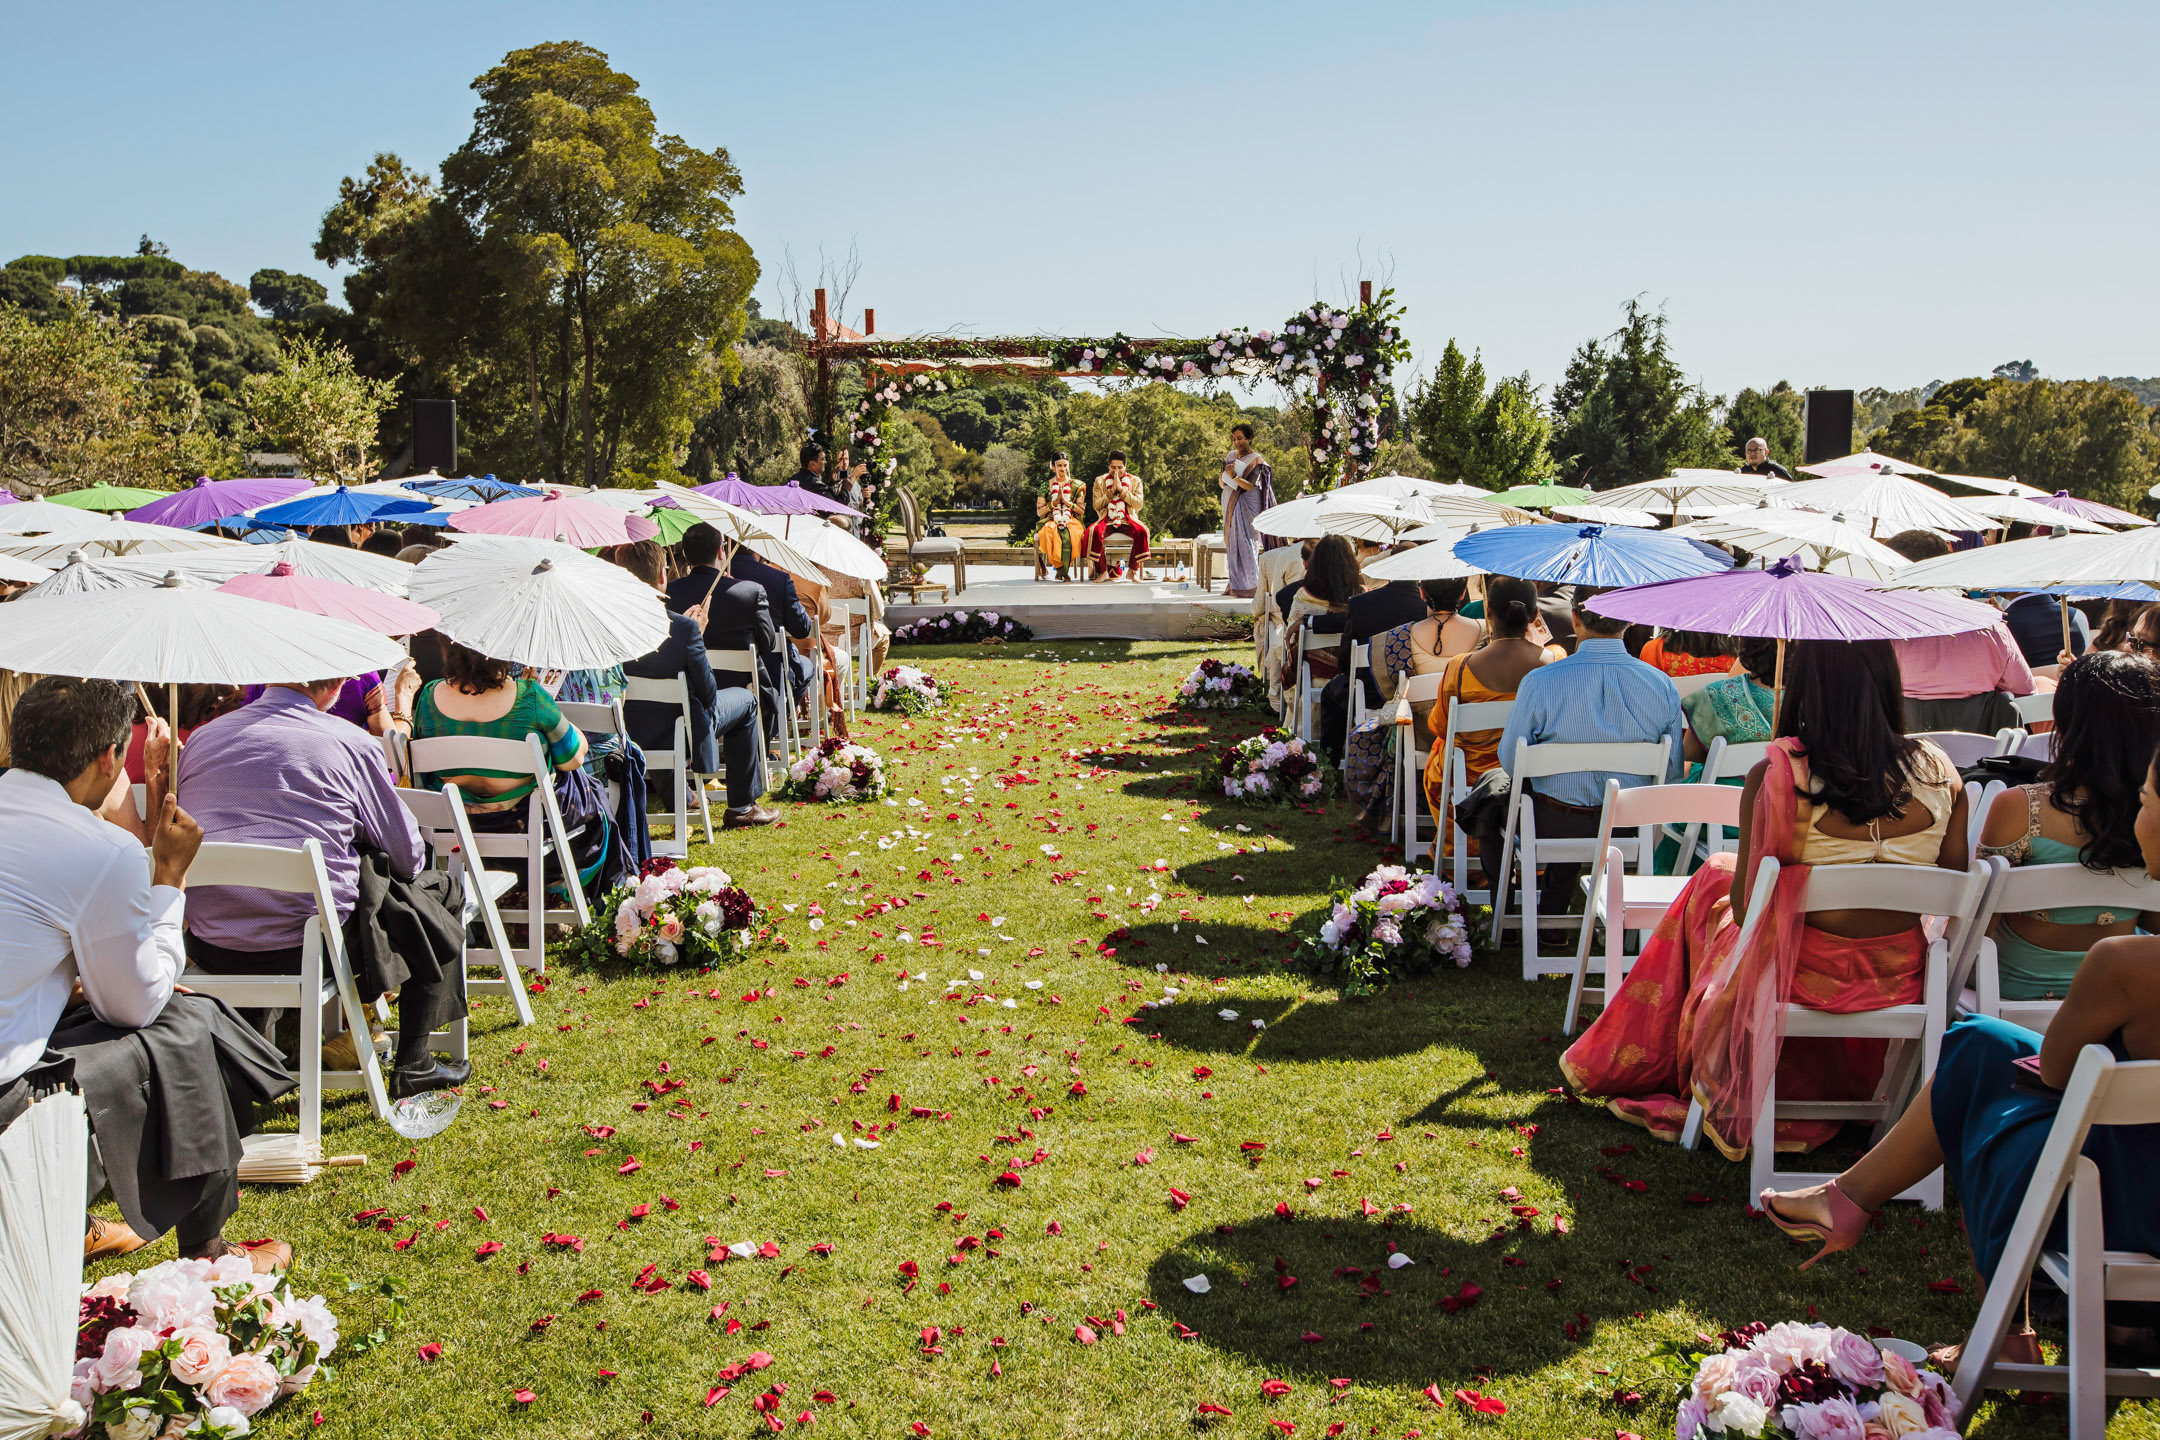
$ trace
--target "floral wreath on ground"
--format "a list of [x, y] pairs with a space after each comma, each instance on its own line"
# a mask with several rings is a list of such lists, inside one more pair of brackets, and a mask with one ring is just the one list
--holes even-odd
[[1034, 632], [1024, 623], [993, 611], [968, 612], [957, 610], [942, 616], [927, 616], [901, 625], [893, 631], [893, 644], [996, 643], [1032, 640]]
[[1233, 709], [1265, 703], [1266, 686], [1255, 672], [1239, 663], [1209, 658], [1201, 661], [1180, 683], [1175, 702], [1178, 708], [1189, 710]]
[[869, 709], [880, 712], [895, 712], [917, 717], [944, 704], [949, 687], [920, 668], [902, 665], [890, 666], [880, 674], [870, 698]]
[[1472, 949], [1461, 903], [1452, 885], [1429, 873], [1414, 873], [1399, 865], [1376, 867], [1356, 888], [1335, 890], [1326, 920], [1302, 943], [1315, 969], [1341, 975], [1350, 994], [1365, 993], [1390, 981], [1446, 967], [1465, 968], [1472, 962]]
[[1277, 330], [1222, 330], [1209, 339], [1144, 345], [1120, 333], [1106, 339], [1062, 340], [1049, 349], [1055, 369], [1157, 382], [1211, 381], [1237, 375], [1271, 378], [1288, 390], [1308, 381], [1314, 386], [1313, 464], [1320, 489], [1338, 484], [1348, 463], [1375, 455], [1394, 407], [1392, 372], [1411, 357], [1399, 324], [1403, 311], [1390, 288], [1368, 304], [1339, 308], [1318, 302], [1294, 315]]
[[1225, 753], [1220, 763], [1222, 794], [1249, 804], [1299, 805], [1320, 801], [1328, 795], [1334, 772], [1314, 745], [1279, 729], [1269, 729], [1238, 744]]
[[1845, 1329], [1789, 1322], [1769, 1325], [1758, 1322], [1718, 1335], [1715, 1348], [1686, 1344], [1666, 1346], [1659, 1358], [1668, 1371], [1688, 1378], [1675, 1423], [1676, 1440], [1705, 1440], [1716, 1434], [1820, 1440], [1887, 1434], [1906, 1440], [1957, 1440], [1958, 1399], [1943, 1375], [1919, 1368], [1895, 1351]]
[[836, 736], [826, 736], [818, 746], [788, 767], [786, 780], [777, 793], [782, 801], [846, 803], [881, 798], [888, 788], [881, 756], [867, 746], [851, 743]]
[[84, 1287], [81, 1300], [70, 1406], [79, 1407], [80, 1421], [70, 1435], [136, 1437], [183, 1432], [201, 1440], [227, 1440], [248, 1434], [252, 1418], [281, 1398], [305, 1389], [338, 1343], [338, 1322], [321, 1295], [299, 1300], [282, 1273], [258, 1275], [244, 1255], [212, 1260], [178, 1259], [134, 1273], [115, 1273]]
[[762, 908], [724, 870], [711, 866], [681, 867], [672, 858], [656, 857], [646, 862], [639, 877], [611, 890], [594, 909], [592, 921], [569, 939], [567, 957], [591, 963], [614, 959], [671, 967], [686, 963], [700, 967], [734, 963], [749, 949]]

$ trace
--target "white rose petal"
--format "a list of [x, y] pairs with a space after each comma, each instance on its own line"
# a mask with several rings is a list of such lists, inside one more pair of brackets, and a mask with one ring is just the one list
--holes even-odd
[[1182, 1282], [1183, 1286], [1191, 1292], [1197, 1294], [1208, 1294], [1212, 1288], [1209, 1279], [1204, 1273], [1186, 1279]]
[[1043, 982], [1039, 980], [1031, 980], [1026, 982], [1026, 988], [1033, 990], [1040, 990], [1043, 986]]
[[758, 1249], [758, 1243], [746, 1240], [734, 1243], [728, 1246], [729, 1253], [739, 1258], [746, 1259], [750, 1258], [756, 1254]]
[[1398, 1252], [1390, 1255], [1387, 1262], [1390, 1269], [1399, 1269], [1407, 1267], [1414, 1263], [1409, 1255]]
[[1239, 1017], [1239, 1012], [1233, 1009], [1224, 1009], [1218, 1012], [1218, 1018], [1228, 1022], [1235, 1022]]

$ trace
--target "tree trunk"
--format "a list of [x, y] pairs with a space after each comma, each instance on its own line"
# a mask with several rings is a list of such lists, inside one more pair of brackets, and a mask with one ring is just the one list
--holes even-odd
[[594, 461], [594, 436], [591, 404], [596, 349], [591, 329], [588, 288], [581, 274], [577, 283], [579, 326], [583, 355], [583, 376], [579, 403], [583, 442], [584, 466], [584, 483], [588, 486], [596, 485]]
[[544, 409], [538, 374], [537, 355], [533, 346], [528, 342], [528, 384], [532, 423], [538, 455], [539, 468], [546, 474], [552, 467], [544, 417]]

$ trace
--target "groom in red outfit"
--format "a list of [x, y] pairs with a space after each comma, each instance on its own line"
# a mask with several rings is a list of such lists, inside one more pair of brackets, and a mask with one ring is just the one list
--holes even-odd
[[1105, 537], [1114, 531], [1130, 536], [1132, 543], [1130, 580], [1144, 581], [1144, 561], [1150, 551], [1149, 531], [1139, 517], [1144, 493], [1141, 478], [1125, 470], [1125, 455], [1121, 452], [1110, 453], [1107, 473], [1094, 479], [1091, 495], [1098, 518], [1086, 535], [1086, 553], [1091, 562], [1092, 579], [1099, 583], [1109, 579]]

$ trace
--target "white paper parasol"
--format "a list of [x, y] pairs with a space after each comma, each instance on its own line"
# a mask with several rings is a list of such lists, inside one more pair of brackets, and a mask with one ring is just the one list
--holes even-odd
[[2052, 509], [2021, 496], [1991, 495], [1977, 497], [1957, 497], [1953, 503], [1982, 517], [2005, 524], [2020, 523], [2046, 528], [2052, 527], [2088, 534], [2104, 534], [2113, 533], [2108, 527], [2085, 518]]
[[0, 555], [0, 582], [9, 582], [34, 584], [41, 583], [54, 573], [51, 568], [11, 556]]
[[1443, 532], [1412, 548], [1377, 557], [1363, 566], [1363, 573], [1371, 579], [1385, 581], [1465, 578], [1486, 573], [1480, 568], [1457, 559], [1453, 553], [1454, 542], [1466, 532]]
[[1663, 515], [1702, 514], [1721, 507], [1757, 504], [1764, 496], [1764, 477], [1743, 476], [1727, 471], [1678, 470], [1671, 476], [1647, 480], [1593, 493], [1593, 503], [1602, 506], [1616, 506]]
[[67, 534], [95, 529], [106, 524], [106, 516], [43, 500], [32, 500], [0, 508], [0, 535]]
[[[864, 580], [883, 581], [890, 570], [883, 556], [842, 528], [815, 514], [766, 517], [778, 525], [782, 540], [796, 552], [814, 561], [822, 570]], [[754, 538], [745, 542], [746, 547], [762, 555], [764, 542]], [[816, 582], [821, 576], [813, 574], [807, 577]]]
[[[1391, 541], [1405, 531], [1436, 524], [1459, 529], [1481, 524], [1535, 523], [1543, 518], [1463, 491], [1434, 489], [1416, 494], [1387, 494], [1347, 487], [1289, 501], [1259, 513], [1252, 525], [1262, 534], [1288, 539], [1314, 538], [1327, 534], [1340, 534], [1359, 539]], [[1406, 477], [1386, 477], [1403, 482]]]
[[439, 612], [438, 630], [460, 644], [490, 657], [550, 670], [602, 668], [644, 656], [659, 647], [668, 634], [667, 612], [659, 594], [624, 570], [555, 541], [521, 537], [487, 536], [430, 554], [414, 571], [409, 598]]
[[98, 519], [92, 528], [32, 536], [24, 535], [0, 536], [0, 552], [37, 563], [63, 563], [70, 549], [91, 549], [112, 555], [137, 554], [145, 555], [194, 552], [243, 547], [244, 542], [148, 523], [116, 519]]
[[1572, 506], [1554, 506], [1551, 513], [1557, 519], [1561, 519], [1634, 528], [1658, 528], [1658, 515], [1645, 510], [1614, 504], [1592, 503]]
[[1940, 491], [1899, 474], [1886, 471], [1872, 471], [1801, 482], [1779, 490], [1776, 501], [1781, 507], [1814, 509], [1826, 514], [1842, 514], [1855, 523], [1865, 522], [1870, 534], [1880, 539], [1909, 529], [1974, 530], [1972, 513], [1963, 509]]
[[0, 1137], [0, 1438], [30, 1440], [65, 1432], [82, 1422], [83, 1412], [70, 1395], [82, 1281], [81, 1231], [85, 1206], [88, 1124], [82, 1095], [64, 1091], [35, 1101]]
[[1945, 588], [2006, 591], [2123, 583], [2160, 584], [2160, 526], [2118, 533], [2038, 537], [1959, 552], [1914, 564], [1899, 572], [1887, 588]]
[[[1849, 523], [1846, 517], [1765, 505], [1752, 508], [1732, 510], [1677, 528], [1675, 534], [1736, 547], [1776, 557], [1803, 551], [1809, 569], [1852, 574], [1871, 580], [1907, 565], [1904, 556], [1868, 536], [1866, 529]], [[1867, 563], [1861, 567], [1840, 567], [1832, 562], [1851, 556]]]
[[1850, 455], [1799, 466], [1804, 473], [1820, 476], [1846, 475], [1864, 472], [1911, 476], [1927, 476], [1934, 473], [1923, 467], [1867, 449]]

